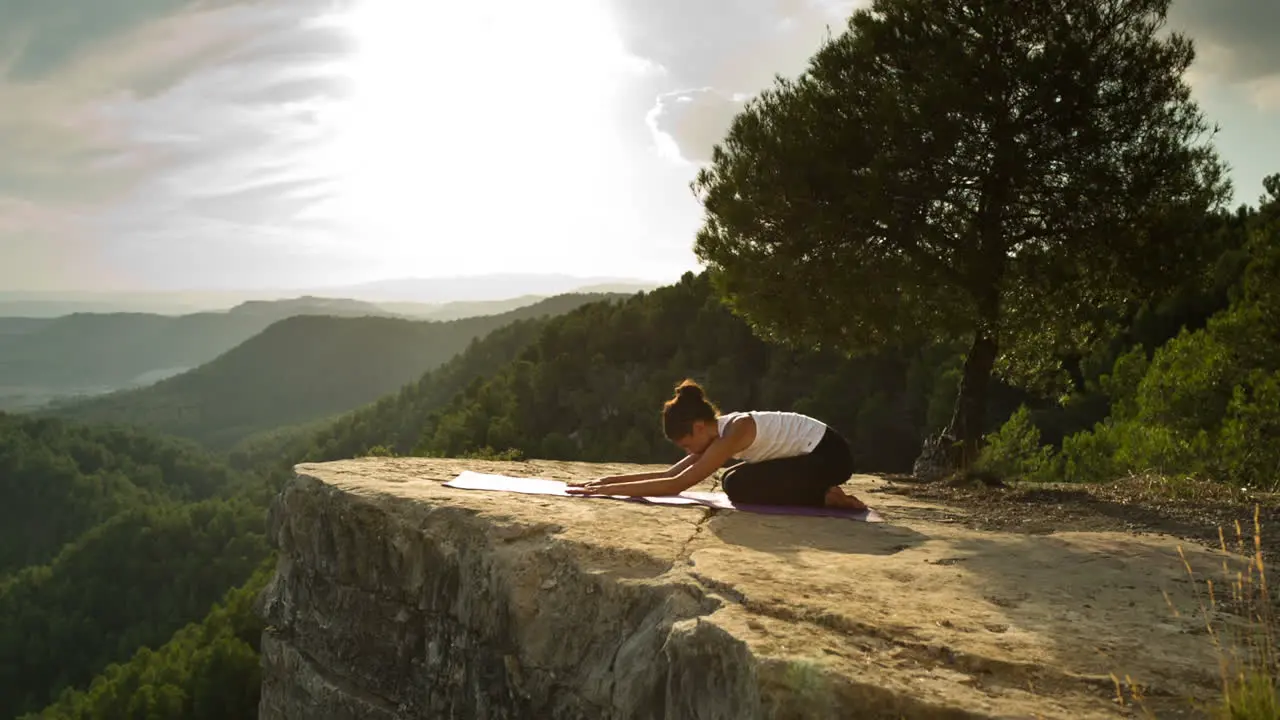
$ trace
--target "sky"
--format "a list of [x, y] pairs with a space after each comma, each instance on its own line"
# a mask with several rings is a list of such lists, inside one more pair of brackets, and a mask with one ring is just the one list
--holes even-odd
[[[796, 75], [829, 31], [838, 34], [857, 0], [313, 0], [0, 0], [0, 290], [150, 290], [309, 287], [395, 278], [547, 271], [668, 281], [698, 266], [691, 247], [702, 213], [688, 185], [742, 102], [770, 84], [775, 74]], [[1218, 147], [1232, 167], [1239, 202], [1255, 202], [1264, 176], [1280, 169], [1280, 59], [1272, 40], [1280, 30], [1280, 4], [1272, 0], [1175, 0], [1170, 24], [1195, 38], [1200, 56], [1188, 80], [1209, 117], [1222, 126]]]

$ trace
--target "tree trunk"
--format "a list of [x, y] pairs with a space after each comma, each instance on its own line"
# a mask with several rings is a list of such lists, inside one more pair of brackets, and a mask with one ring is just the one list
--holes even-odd
[[947, 428], [940, 433], [926, 438], [921, 454], [914, 464], [913, 475], [920, 480], [930, 482], [947, 476], [958, 470], [968, 469], [977, 458], [985, 422], [987, 393], [992, 372], [998, 351], [998, 344], [995, 338], [979, 330], [966, 357], [960, 386], [952, 418]]
[[976, 460], [980, 450], [986, 416], [988, 388], [998, 349], [997, 340], [978, 330], [965, 362], [957, 399], [952, 418], [944, 434], [959, 442], [958, 452], [955, 461], [955, 469], [962, 470], [968, 469]]

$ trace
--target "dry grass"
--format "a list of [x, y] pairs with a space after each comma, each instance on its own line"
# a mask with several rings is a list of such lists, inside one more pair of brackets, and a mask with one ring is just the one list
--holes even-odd
[[[1280, 692], [1276, 686], [1280, 676], [1280, 657], [1277, 652], [1276, 610], [1267, 580], [1259, 506], [1255, 505], [1251, 539], [1238, 521], [1234, 525], [1234, 546], [1229, 546], [1226, 533], [1219, 527], [1219, 548], [1222, 554], [1221, 576], [1217, 582], [1211, 578], [1198, 579], [1180, 545], [1178, 552], [1195, 591], [1196, 613], [1216, 651], [1221, 681], [1221, 696], [1216, 703], [1198, 709], [1220, 720], [1275, 720], [1280, 717]], [[1113, 674], [1119, 703], [1135, 708], [1148, 717], [1155, 717], [1148, 708], [1139, 686], [1127, 677], [1123, 683]], [[1183, 616], [1166, 592], [1165, 600], [1174, 616]]]
[[1237, 486], [1208, 479], [1193, 477], [1171, 477], [1148, 472], [1144, 473], [1133, 473], [1102, 488], [1115, 494], [1126, 495], [1134, 500], [1153, 504], [1167, 500], [1189, 503], [1240, 506], [1245, 506], [1261, 498], [1258, 494]]

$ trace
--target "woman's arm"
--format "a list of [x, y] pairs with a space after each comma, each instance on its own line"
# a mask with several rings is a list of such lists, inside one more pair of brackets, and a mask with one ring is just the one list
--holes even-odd
[[571, 487], [566, 490], [571, 494], [602, 494], [632, 496], [651, 496], [674, 495], [688, 489], [712, 474], [754, 439], [754, 427], [748, 428], [740, 421], [729, 428], [727, 434], [717, 439], [696, 459], [673, 476], [633, 481], [626, 481], [599, 486]]
[[674, 477], [698, 460], [701, 454], [690, 454], [665, 470], [617, 475], [598, 478], [582, 483], [569, 483], [572, 485], [590, 487], [598, 487], [609, 486], [621, 483], [642, 481]]

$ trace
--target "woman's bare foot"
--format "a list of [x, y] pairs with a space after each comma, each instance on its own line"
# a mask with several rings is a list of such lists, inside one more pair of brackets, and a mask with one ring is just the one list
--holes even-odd
[[824, 503], [826, 507], [858, 511], [870, 509], [864, 503], [854, 496], [845, 493], [840, 486], [830, 488], [826, 494]]

